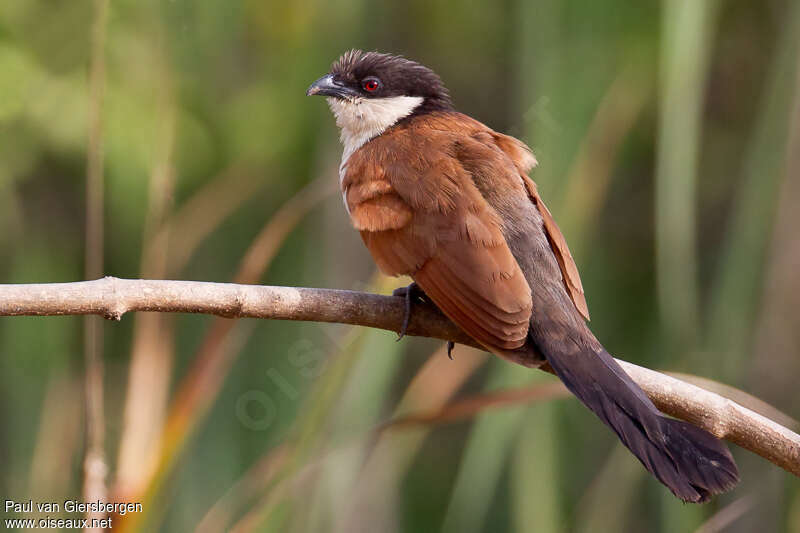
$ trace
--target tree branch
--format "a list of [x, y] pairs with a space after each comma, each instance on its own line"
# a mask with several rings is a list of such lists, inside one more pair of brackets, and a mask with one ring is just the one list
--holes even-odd
[[[71, 283], [0, 285], [0, 316], [100, 315], [117, 321], [128, 311], [204, 313], [230, 318], [255, 318], [351, 324], [393, 331], [399, 330], [404, 314], [404, 303], [402, 298], [341, 290], [245, 285], [204, 282], [153, 280], [132, 280], [108, 277], [97, 280]], [[789, 429], [727, 398], [672, 377], [623, 361], [617, 360], [663, 412], [691, 422], [763, 457], [800, 477], [800, 436]], [[431, 305], [415, 306], [408, 329], [409, 335], [449, 340], [472, 346], [478, 345]]]

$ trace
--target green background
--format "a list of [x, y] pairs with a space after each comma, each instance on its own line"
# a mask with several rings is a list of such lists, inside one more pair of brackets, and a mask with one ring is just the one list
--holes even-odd
[[[406, 281], [380, 279], [344, 212], [335, 186], [340, 152], [334, 122], [322, 99], [305, 98], [305, 89], [344, 51], [352, 47], [402, 54], [432, 67], [446, 81], [458, 109], [531, 145], [541, 165], [531, 174], [564, 232], [581, 271], [596, 335], [614, 355], [648, 367], [690, 373], [735, 386], [799, 418], [800, 304], [800, 3], [785, 0], [541, 1], [452, 2], [426, 1], [112, 0], [108, 10], [105, 45], [91, 42], [98, 1], [4, 1], [0, 17], [0, 283], [84, 280], [87, 137], [90, 109], [99, 109], [104, 159], [104, 273], [115, 276], [231, 281], [250, 256], [250, 283], [388, 291]], [[519, 387], [548, 389], [554, 378], [456, 347], [454, 363], [446, 360], [438, 343], [343, 326], [242, 320], [237, 323], [200, 316], [126, 315], [120, 323], [104, 323], [106, 452], [112, 496], [144, 503], [145, 513], [115, 519], [115, 530], [165, 531], [218, 530], [257, 531], [693, 531], [709, 519], [731, 523], [725, 531], [800, 531], [800, 484], [794, 476], [732, 445], [743, 478], [736, 490], [702, 507], [681, 504], [646, 473], [604, 426], [574, 400], [549, 392], [538, 400], [490, 408], [484, 396], [470, 416], [374, 431], [397, 413], [428, 412], [460, 397]], [[83, 318], [0, 318], [0, 493], [18, 501], [80, 499], [84, 445]], [[105, 51], [102, 98], [90, 93], [91, 54]]]

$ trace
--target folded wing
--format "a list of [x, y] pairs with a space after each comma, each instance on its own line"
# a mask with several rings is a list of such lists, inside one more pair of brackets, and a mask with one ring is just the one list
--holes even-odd
[[531, 311], [531, 292], [526, 280], [504, 239], [498, 217], [473, 184], [470, 176], [448, 150], [451, 135], [442, 134], [441, 146], [436, 146], [435, 132], [430, 132], [424, 144], [399, 144], [396, 138], [391, 151], [385, 145], [391, 134], [386, 134], [364, 146], [348, 160], [342, 185], [351, 219], [381, 269], [389, 275], [410, 275], [439, 308], [468, 334], [490, 350], [512, 350], [525, 344]]

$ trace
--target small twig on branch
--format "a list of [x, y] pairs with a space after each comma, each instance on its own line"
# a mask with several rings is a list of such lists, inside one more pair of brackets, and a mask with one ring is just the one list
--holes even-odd
[[[246, 285], [204, 282], [148, 280], [130, 280], [107, 277], [99, 280], [69, 283], [15, 285], [0, 285], [0, 316], [100, 315], [117, 321], [128, 311], [204, 313], [231, 318], [255, 318], [352, 324], [398, 332], [402, 323], [405, 305], [401, 298], [341, 290]], [[763, 457], [800, 477], [800, 436], [789, 429], [731, 400], [680, 380], [627, 362], [617, 360], [663, 412], [691, 422]], [[474, 346], [478, 346], [433, 306], [420, 305], [415, 308], [407, 331], [409, 335], [429, 337]]]

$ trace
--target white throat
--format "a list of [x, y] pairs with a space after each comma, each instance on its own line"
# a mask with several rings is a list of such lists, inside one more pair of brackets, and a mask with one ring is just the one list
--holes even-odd
[[336, 118], [336, 123], [340, 130], [340, 138], [344, 148], [340, 172], [342, 176], [346, 161], [354, 152], [369, 140], [379, 135], [403, 118], [412, 113], [423, 101], [423, 97], [401, 96], [371, 99], [367, 98], [357, 98], [350, 100], [345, 100], [334, 98], [327, 98], [328, 103]]

